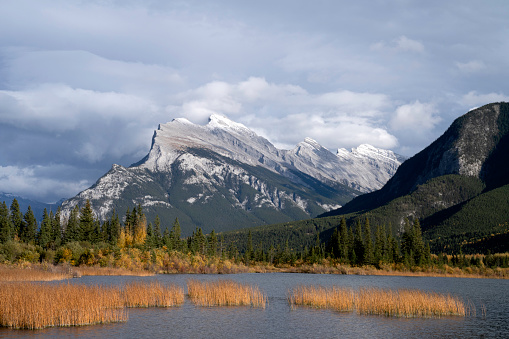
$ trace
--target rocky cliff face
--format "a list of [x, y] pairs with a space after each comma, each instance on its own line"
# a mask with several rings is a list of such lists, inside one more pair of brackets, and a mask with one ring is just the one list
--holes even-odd
[[502, 168], [504, 163], [507, 163], [507, 150], [509, 127], [509, 103], [493, 103], [471, 111], [454, 121], [444, 134], [425, 149], [403, 163], [398, 169], [396, 173], [381, 190], [356, 198], [339, 211], [333, 213], [348, 213], [353, 211], [368, 210], [381, 206], [398, 197], [409, 194], [415, 190], [417, 186], [425, 183], [430, 179], [450, 174], [455, 174], [482, 179], [485, 182], [492, 182], [491, 186], [496, 187], [502, 184], [503, 178], [507, 178], [507, 170]]
[[116, 165], [93, 186], [63, 204], [63, 216], [68, 215], [74, 206], [82, 205], [88, 198], [99, 217], [104, 220], [114, 209], [119, 212], [138, 204], [142, 205], [146, 213], [167, 217], [171, 221], [178, 216], [185, 231], [186, 225], [192, 230], [196, 226], [202, 227], [205, 231], [238, 228], [263, 224], [308, 218], [340, 206], [359, 194], [380, 188], [395, 172], [401, 161], [392, 151], [382, 150], [364, 144], [350, 152], [341, 148], [335, 155], [308, 137], [291, 150], [279, 150], [264, 138], [257, 135], [246, 127], [221, 116], [213, 115], [207, 125], [203, 126], [194, 124], [185, 119], [176, 119], [169, 123], [160, 125], [154, 135], [150, 152], [144, 159], [128, 168]]

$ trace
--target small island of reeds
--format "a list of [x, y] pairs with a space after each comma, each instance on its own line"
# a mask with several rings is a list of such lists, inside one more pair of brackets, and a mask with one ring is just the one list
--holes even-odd
[[195, 280], [189, 280], [187, 283], [188, 291], [188, 295], [195, 304], [202, 306], [244, 306], [242, 305], [265, 308], [266, 304], [266, 296], [256, 287], [239, 283], [229, 280], [221, 280], [209, 282], [202, 282]]
[[357, 291], [352, 288], [338, 287], [306, 286], [299, 286], [292, 290], [288, 298], [290, 305], [332, 309], [339, 312], [354, 311], [359, 314], [392, 316], [399, 317], [432, 317], [455, 316], [466, 316], [470, 310], [460, 298], [446, 294], [442, 294], [417, 290], [403, 289], [394, 290], [368, 287], [361, 288]]

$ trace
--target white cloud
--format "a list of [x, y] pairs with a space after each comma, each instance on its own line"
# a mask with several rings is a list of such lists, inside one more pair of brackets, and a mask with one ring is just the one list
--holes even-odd
[[63, 197], [71, 197], [90, 186], [91, 183], [85, 180], [76, 180], [72, 178], [63, 179], [62, 177], [56, 178], [47, 176], [46, 173], [53, 173], [54, 171], [71, 170], [68, 166], [57, 165], [52, 167], [36, 166], [21, 167], [13, 166], [0, 166], [0, 192], [13, 193], [48, 203], [53, 202]]
[[433, 128], [442, 120], [440, 116], [437, 115], [437, 110], [433, 104], [426, 103], [422, 103], [417, 100], [414, 103], [402, 105], [397, 108], [395, 113], [390, 122], [390, 126], [394, 131], [405, 130], [413, 131], [417, 133], [422, 133]]
[[411, 39], [403, 35], [393, 40], [388, 44], [384, 41], [380, 41], [371, 45], [371, 50], [378, 51], [382, 51], [405, 52], [424, 53], [425, 49], [424, 45], [420, 42], [416, 40]]
[[509, 96], [501, 93], [494, 93], [480, 94], [475, 91], [470, 91], [470, 92], [462, 96], [458, 103], [464, 107], [469, 107], [469, 108], [482, 106], [494, 102], [509, 102]]
[[487, 68], [483, 61], [475, 60], [473, 60], [465, 63], [457, 62], [455, 63], [456, 67], [462, 72], [467, 73], [474, 73], [479, 72]]

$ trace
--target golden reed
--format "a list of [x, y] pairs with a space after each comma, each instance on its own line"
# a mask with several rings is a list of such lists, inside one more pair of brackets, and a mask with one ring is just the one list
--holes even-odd
[[56, 326], [72, 326], [127, 321], [127, 315], [120, 289], [115, 287], [72, 285], [63, 283], [56, 285], [50, 285], [38, 283], [21, 282], [23, 283], [0, 283], [0, 326], [22, 329], [37, 329]]
[[257, 287], [253, 287], [249, 285], [239, 283], [229, 280], [221, 280], [210, 282], [202, 282], [195, 280], [188, 280], [187, 284], [188, 290], [188, 295], [195, 304], [202, 306], [241, 306], [245, 305], [249, 306], [265, 308], [266, 304], [266, 297]]
[[154, 276], [155, 274], [151, 272], [142, 270], [133, 271], [122, 268], [105, 267], [85, 266], [81, 266], [74, 269], [78, 276]]
[[42, 267], [33, 266], [24, 268], [18, 267], [12, 267], [0, 265], [0, 281], [6, 282], [8, 281], [12, 282], [17, 281], [46, 281], [61, 280], [69, 278], [70, 276], [69, 274], [65, 274], [62, 270], [57, 272], [44, 270]]
[[468, 310], [464, 303], [458, 298], [450, 295], [438, 294], [438, 293], [404, 289], [394, 290], [375, 288], [361, 288], [357, 291], [351, 288], [326, 287], [301, 286], [294, 289], [288, 299], [291, 305], [300, 305], [321, 308], [327, 308], [339, 311], [356, 311], [360, 314], [369, 314], [402, 317], [422, 317], [463, 316], [467, 315]]
[[158, 282], [151, 282], [147, 283], [139, 282], [132, 282], [126, 284], [123, 288], [123, 294], [126, 307], [166, 307], [177, 306], [183, 304], [185, 297], [183, 288], [175, 285], [166, 286]]

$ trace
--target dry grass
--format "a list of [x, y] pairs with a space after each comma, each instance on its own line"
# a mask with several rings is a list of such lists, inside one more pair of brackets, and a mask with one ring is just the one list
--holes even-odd
[[266, 297], [258, 288], [228, 280], [220, 280], [212, 282], [202, 282], [194, 280], [187, 281], [188, 295], [195, 304], [202, 306], [238, 306], [247, 305], [249, 306], [265, 308], [266, 304]]
[[299, 286], [293, 290], [292, 296], [289, 296], [289, 301], [291, 305], [301, 305], [319, 308], [326, 308], [333, 309], [337, 311], [351, 311], [354, 309], [355, 299], [355, 295], [352, 289], [347, 288], [335, 287], [309, 286]]
[[124, 301], [119, 288], [111, 287], [75, 285], [66, 284], [52, 285], [25, 282], [21, 283], [4, 283], [0, 285], [0, 326], [22, 329], [37, 329], [56, 326], [73, 326], [94, 324], [127, 321], [127, 315], [124, 307]]
[[183, 304], [185, 299], [183, 288], [175, 285], [166, 286], [158, 282], [143, 283], [141, 282], [133, 282], [125, 285], [123, 289], [123, 293], [125, 301], [125, 305], [128, 307], [164, 307], [177, 306]]
[[467, 312], [464, 304], [459, 298], [446, 294], [447, 295], [416, 290], [403, 289], [395, 291], [386, 289], [372, 288], [361, 288], [358, 293], [356, 300], [356, 309], [361, 314], [371, 314], [402, 317], [426, 317], [457, 316], [465, 316]]
[[76, 276], [154, 276], [155, 274], [151, 272], [144, 270], [137, 270], [135, 271], [122, 268], [103, 267], [89, 266], [81, 266], [72, 270], [78, 275]]
[[1, 265], [0, 268], [0, 281], [6, 282], [27, 281], [48, 281], [61, 280], [65, 279], [70, 278], [70, 275], [65, 273], [63, 270], [48, 270], [43, 267], [39, 266], [20, 267], [12, 266], [5, 266]]
[[356, 311], [360, 314], [370, 314], [401, 317], [424, 317], [463, 316], [467, 315], [468, 310], [464, 303], [458, 298], [453, 296], [424, 291], [403, 289], [398, 290], [394, 290], [374, 288], [362, 288], [357, 291], [351, 288], [301, 286], [294, 289], [288, 299], [291, 305], [300, 305], [321, 308], [327, 308], [339, 311]]

